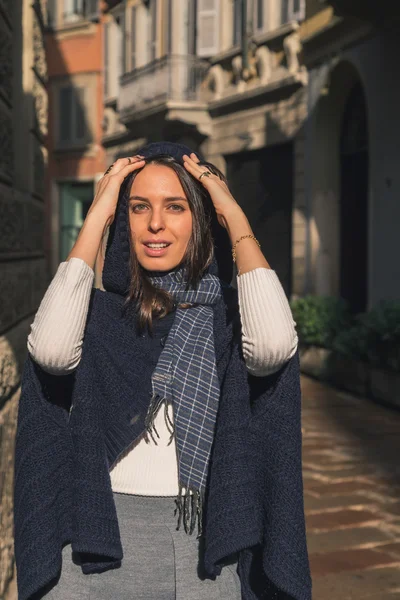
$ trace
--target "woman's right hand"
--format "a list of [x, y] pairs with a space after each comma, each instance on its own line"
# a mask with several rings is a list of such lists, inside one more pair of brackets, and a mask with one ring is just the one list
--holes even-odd
[[111, 168], [100, 180], [97, 186], [95, 196], [77, 239], [67, 259], [74, 258], [79, 258], [83, 260], [93, 269], [101, 246], [108, 226], [113, 222], [121, 186], [125, 178], [132, 172], [141, 168], [146, 164], [143, 158], [139, 156], [129, 158], [118, 159]]
[[88, 215], [94, 213], [105, 219], [106, 226], [110, 226], [114, 219], [117, 204], [121, 185], [126, 177], [131, 173], [143, 167], [145, 163], [143, 157], [136, 155], [137, 156], [118, 159], [105, 173], [103, 177], [98, 182], [94, 199], [88, 212]]

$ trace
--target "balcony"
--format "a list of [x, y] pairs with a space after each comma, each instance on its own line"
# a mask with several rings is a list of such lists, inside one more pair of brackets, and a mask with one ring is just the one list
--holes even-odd
[[175, 112], [181, 110], [204, 111], [206, 106], [201, 100], [201, 90], [204, 79], [209, 68], [209, 64], [195, 56], [180, 56], [168, 55], [154, 61], [121, 77], [118, 104], [121, 123], [127, 124], [140, 121], [148, 116], [171, 111]]

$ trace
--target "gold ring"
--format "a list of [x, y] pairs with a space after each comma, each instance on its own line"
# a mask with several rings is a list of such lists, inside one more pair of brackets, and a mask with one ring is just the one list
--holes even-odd
[[209, 177], [211, 173], [209, 172], [211, 171], [205, 171], [200, 175], [199, 180], [200, 181], [203, 176]]

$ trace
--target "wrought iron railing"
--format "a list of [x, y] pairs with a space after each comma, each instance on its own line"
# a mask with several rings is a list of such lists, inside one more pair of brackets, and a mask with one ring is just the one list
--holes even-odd
[[138, 112], [157, 105], [172, 101], [179, 102], [192, 102], [200, 99], [200, 88], [209, 67], [209, 63], [194, 56], [184, 56], [168, 55], [154, 61], [121, 77], [121, 84], [118, 102], [121, 116], [127, 113]]

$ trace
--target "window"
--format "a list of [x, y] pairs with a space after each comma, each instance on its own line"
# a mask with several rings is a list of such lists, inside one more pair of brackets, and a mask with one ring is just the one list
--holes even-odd
[[208, 57], [217, 53], [219, 49], [219, 0], [198, 0], [197, 5], [197, 56]]
[[286, 23], [292, 21], [300, 21], [305, 19], [305, 0], [282, 0], [282, 23]]
[[69, 23], [77, 21], [84, 18], [84, 0], [64, 0], [63, 5], [63, 20], [65, 23]]
[[149, 26], [148, 37], [148, 62], [154, 61], [157, 55], [157, 0], [150, 0], [148, 7]]
[[77, 238], [92, 202], [94, 193], [94, 189], [93, 182], [84, 183], [78, 182], [59, 183], [60, 201], [60, 260], [65, 261]]
[[235, 46], [241, 44], [242, 34], [242, 4], [241, 0], [234, 0], [233, 11], [234, 9], [233, 20], [233, 45]]
[[97, 20], [99, 16], [99, 4], [98, 0], [86, 0], [85, 3], [85, 15], [87, 19], [92, 20]]
[[88, 128], [86, 123], [85, 104], [85, 88], [81, 87], [73, 87], [69, 85], [59, 88], [59, 111], [58, 120], [59, 124], [58, 135], [58, 146], [64, 146], [84, 144], [88, 143]]
[[113, 20], [108, 21], [105, 25], [104, 50], [104, 94], [106, 100], [114, 99], [118, 96], [119, 88], [119, 79], [125, 70], [126, 58], [126, 49], [125, 20], [124, 15], [121, 14]]
[[[94, 20], [98, 19], [99, 13], [99, 4], [98, 0], [63, 0], [63, 19], [64, 23], [72, 23], [84, 19]], [[50, 0], [50, 5], [57, 5], [57, 0]]]

